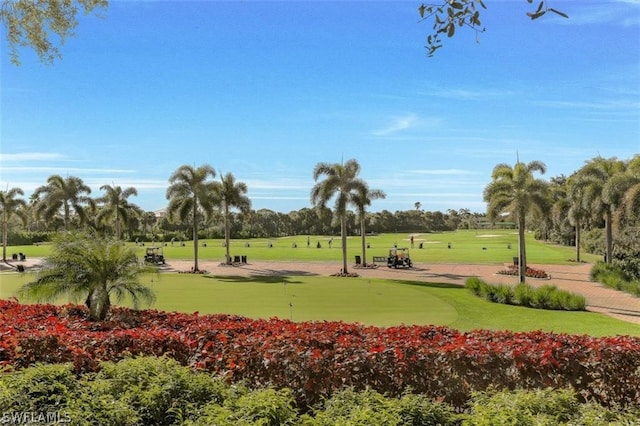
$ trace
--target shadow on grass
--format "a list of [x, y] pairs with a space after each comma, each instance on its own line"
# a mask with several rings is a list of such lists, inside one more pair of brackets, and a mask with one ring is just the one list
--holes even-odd
[[210, 279], [214, 279], [221, 282], [230, 283], [248, 283], [277, 284], [281, 284], [284, 282], [287, 284], [303, 284], [303, 281], [293, 279], [294, 277], [282, 275], [262, 275], [240, 276], [216, 275], [204, 275], [203, 278]]
[[425, 282], [409, 280], [405, 280], [387, 279], [387, 281], [400, 284], [407, 285], [432, 288], [437, 289], [464, 289], [464, 286], [457, 284], [448, 283], [430, 282]]

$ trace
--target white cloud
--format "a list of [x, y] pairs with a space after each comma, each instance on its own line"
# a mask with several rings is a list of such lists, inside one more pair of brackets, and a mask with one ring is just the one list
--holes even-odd
[[419, 119], [417, 115], [413, 114], [408, 114], [403, 116], [392, 119], [390, 123], [383, 127], [372, 131], [371, 133], [375, 136], [385, 136], [406, 130], [416, 125]]
[[420, 170], [409, 170], [409, 173], [412, 173], [424, 175], [439, 175], [437, 176], [446, 175], [472, 175], [478, 173], [469, 170], [457, 169], [424, 169]]
[[36, 172], [46, 172], [47, 176], [55, 174], [61, 174], [76, 173], [81, 174], [85, 173], [89, 174], [102, 173], [134, 173], [134, 170], [126, 169], [116, 169], [94, 168], [66, 167], [57, 167], [35, 166], [12, 166], [8, 167], [3, 167], [3, 172], [25, 173]]
[[21, 153], [0, 153], [0, 161], [7, 162], [32, 161], [43, 161], [58, 160], [62, 160], [66, 158], [65, 156], [59, 153], [28, 152]]
[[620, 0], [612, 2], [603, 2], [592, 5], [576, 5], [574, 9], [562, 10], [570, 15], [570, 19], [556, 21], [567, 25], [587, 25], [607, 23], [619, 24], [625, 27], [637, 26], [640, 25], [640, 1], [636, 0]]
[[498, 90], [484, 89], [480, 90], [476, 89], [448, 88], [444, 89], [436, 89], [432, 92], [422, 94], [445, 98], [463, 100], [479, 100], [491, 98], [511, 96], [515, 94], [515, 92], [508, 90]]

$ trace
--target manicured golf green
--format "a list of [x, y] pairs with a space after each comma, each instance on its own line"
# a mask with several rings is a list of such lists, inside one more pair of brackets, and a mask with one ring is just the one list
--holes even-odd
[[[169, 311], [236, 314], [256, 318], [277, 317], [296, 321], [315, 320], [337, 320], [382, 326], [405, 324], [428, 324], [443, 325], [462, 330], [481, 329], [524, 331], [540, 329], [559, 333], [586, 334], [597, 336], [624, 334], [640, 336], [640, 326], [617, 320], [598, 313], [546, 311], [490, 303], [473, 296], [465, 289], [456, 285], [421, 283], [407, 281], [309, 276], [269, 277], [236, 277], [164, 273], [145, 278], [157, 293], [157, 300], [153, 308]], [[0, 277], [0, 297], [5, 299], [14, 295], [19, 286], [34, 277], [30, 274], [2, 273]]]
[[[370, 262], [372, 256], [386, 256], [390, 247], [409, 247], [412, 260], [419, 263], [453, 263], [500, 264], [512, 262], [514, 256], [517, 256], [517, 234], [515, 230], [461, 230], [453, 232], [433, 233], [414, 233], [414, 247], [411, 249], [410, 234], [384, 234], [367, 236], [366, 240], [370, 247], [367, 251], [367, 258]], [[298, 235], [289, 237], [265, 239], [230, 240], [230, 255], [235, 256], [247, 256], [249, 261], [265, 261], [269, 260], [286, 261], [335, 261], [340, 263], [342, 254], [339, 235], [333, 236]], [[529, 264], [566, 264], [575, 258], [575, 250], [571, 247], [564, 247], [535, 240], [532, 234], [527, 234], [526, 239], [527, 256]], [[142, 254], [149, 245], [162, 245], [165, 257], [170, 261], [174, 259], [185, 260], [193, 259], [193, 242], [189, 241], [182, 242], [177, 241], [173, 243], [159, 243], [145, 242], [136, 249]], [[199, 260], [225, 260], [225, 249], [222, 240], [199, 240]], [[47, 243], [36, 246], [24, 246], [8, 247], [8, 254], [23, 252], [27, 257], [43, 257], [49, 253], [50, 247]], [[356, 255], [361, 255], [361, 237], [348, 237], [348, 261], [353, 264]], [[602, 258], [601, 256], [583, 253], [583, 260], [591, 262]], [[333, 238], [331, 249], [328, 241]], [[307, 248], [307, 237], [310, 244]], [[319, 242], [321, 247], [317, 248]]]

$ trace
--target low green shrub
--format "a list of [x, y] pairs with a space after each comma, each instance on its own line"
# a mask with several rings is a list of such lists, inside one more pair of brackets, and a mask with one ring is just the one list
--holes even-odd
[[71, 364], [37, 364], [29, 368], [15, 371], [3, 370], [0, 377], [0, 413], [11, 412], [53, 412], [58, 410], [79, 397], [81, 392], [80, 386], [73, 372]]
[[317, 426], [349, 425], [354, 426], [373, 426], [438, 425], [444, 426], [458, 424], [458, 417], [448, 405], [435, 402], [423, 395], [406, 394], [399, 398], [388, 398], [377, 392], [368, 388], [362, 391], [356, 391], [351, 388], [336, 393], [323, 404], [314, 411], [315, 417], [306, 416], [306, 424]]
[[291, 425], [298, 424], [298, 412], [294, 407], [295, 401], [290, 389], [275, 390], [270, 388], [251, 392], [245, 390], [236, 394], [222, 403], [214, 402], [208, 404], [203, 408], [201, 416], [194, 422], [189, 424], [206, 426], [210, 425], [225, 426], [240, 426], [259, 425], [266, 426]]
[[563, 291], [552, 285], [543, 285], [537, 289], [525, 283], [519, 283], [514, 289], [510, 286], [502, 284], [498, 285], [491, 285], [477, 278], [470, 278], [465, 285], [472, 293], [489, 301], [504, 304], [512, 304], [540, 309], [557, 310], [582, 311], [586, 310], [586, 299], [581, 295]]
[[593, 265], [590, 271], [590, 280], [600, 283], [608, 287], [616, 290], [623, 291], [636, 296], [640, 296], [640, 282], [633, 280], [616, 264], [610, 264], [600, 261]]
[[57, 413], [57, 417], [47, 417], [54, 422], [85, 426], [173, 425], [197, 426], [203, 425], [238, 426], [261, 425], [303, 425], [308, 426], [349, 425], [353, 426], [434, 425], [448, 426], [461, 425], [544, 425], [591, 426], [612, 424], [634, 426], [640, 416], [637, 406], [624, 411], [591, 403], [581, 403], [575, 391], [562, 389], [519, 390], [515, 391], [492, 389], [485, 392], [474, 392], [464, 414], [456, 414], [449, 404], [433, 401], [429, 396], [406, 393], [397, 398], [389, 397], [371, 389], [357, 390], [350, 388], [338, 391], [318, 404], [308, 413], [300, 414], [295, 407], [293, 389], [250, 389], [242, 385], [227, 384], [222, 380], [177, 364], [164, 358], [141, 357], [113, 363], [102, 363], [103, 372], [74, 375], [70, 364], [37, 365], [14, 371], [4, 370], [0, 376], [0, 420], [5, 424], [27, 423], [40, 413]]
[[532, 306], [534, 295], [534, 288], [526, 283], [519, 283], [514, 289], [514, 299], [517, 304], [523, 306]]
[[508, 285], [500, 284], [495, 287], [494, 297], [496, 303], [506, 304], [510, 305], [514, 303], [514, 292], [512, 287]]
[[581, 425], [629, 425], [636, 424], [636, 413], [624, 413], [612, 411], [596, 404], [581, 404], [574, 391], [567, 389], [554, 389], [549, 388], [532, 391], [526, 391], [522, 390], [512, 391], [505, 390], [474, 393], [470, 406], [470, 413], [462, 422], [462, 426], [481, 426], [504, 425], [532, 426]]
[[557, 287], [549, 285], [544, 285], [534, 290], [533, 294], [532, 307], [540, 309], [556, 310], [560, 310], [562, 308], [558, 303], [558, 299], [555, 295], [558, 290]]
[[193, 411], [193, 407], [202, 406], [209, 402], [223, 403], [230, 389], [222, 381], [205, 374], [194, 374], [190, 368], [181, 366], [177, 361], [164, 357], [139, 357], [122, 360], [116, 363], [112, 362], [102, 363], [101, 369], [93, 381], [93, 391], [98, 397], [111, 398], [133, 408], [144, 424], [180, 424], [184, 419], [184, 413]]
[[483, 280], [477, 277], [469, 277], [465, 282], [465, 288], [466, 288], [473, 294], [479, 297], [482, 293], [482, 289], [486, 284]]

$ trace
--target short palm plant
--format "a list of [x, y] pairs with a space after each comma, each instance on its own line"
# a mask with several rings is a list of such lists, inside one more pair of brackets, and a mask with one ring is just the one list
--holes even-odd
[[85, 299], [88, 307], [90, 320], [101, 321], [106, 319], [111, 305], [111, 296], [114, 296], [119, 304], [128, 295], [136, 309], [142, 301], [151, 304], [156, 298], [151, 289], [141, 284], [139, 279], [141, 275], [155, 269], [140, 261], [133, 249], [114, 239], [103, 239], [93, 235], [73, 233], [63, 233], [54, 238], [53, 243], [52, 254], [44, 259], [41, 270], [37, 273], [35, 280], [24, 285], [19, 291], [19, 296], [42, 302], [50, 302], [65, 294], [75, 301]]

